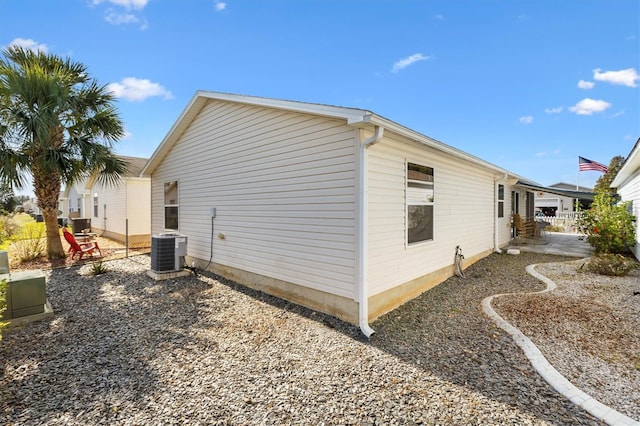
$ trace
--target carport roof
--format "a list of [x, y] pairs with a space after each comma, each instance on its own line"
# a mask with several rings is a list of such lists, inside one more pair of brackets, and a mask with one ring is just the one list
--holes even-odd
[[571, 190], [549, 187], [542, 186], [528, 181], [519, 180], [516, 185], [520, 187], [536, 191], [541, 191], [564, 196], [586, 200], [593, 200], [595, 194], [594, 192], [590, 192]]

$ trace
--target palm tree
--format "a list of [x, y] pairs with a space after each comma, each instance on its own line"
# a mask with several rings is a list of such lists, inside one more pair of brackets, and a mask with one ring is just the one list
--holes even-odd
[[117, 183], [126, 169], [126, 163], [112, 152], [112, 147], [124, 134], [123, 125], [113, 104], [115, 98], [105, 86], [101, 86], [89, 76], [84, 65], [45, 52], [36, 52], [18, 47], [11, 47], [2, 51], [4, 58], [0, 60], [0, 184], [9, 184], [18, 189], [24, 188], [30, 176], [38, 206], [42, 212], [46, 228], [47, 254], [51, 261], [65, 257], [57, 221], [58, 199], [62, 183], [72, 184], [90, 175], [95, 175], [100, 183], [109, 185]]

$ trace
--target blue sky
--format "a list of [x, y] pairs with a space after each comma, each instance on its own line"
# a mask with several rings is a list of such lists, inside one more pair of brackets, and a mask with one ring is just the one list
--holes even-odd
[[[640, 4], [637, 0], [432, 0], [227, 0], [0, 0], [0, 47], [18, 44], [68, 57], [87, 66], [91, 75], [113, 89], [128, 136], [115, 146], [118, 154], [149, 157], [198, 89], [328, 104], [366, 109], [544, 185], [560, 182], [577, 183], [578, 155], [607, 165], [614, 155], [627, 155], [640, 135]], [[579, 172], [580, 185], [593, 186], [600, 172]]]

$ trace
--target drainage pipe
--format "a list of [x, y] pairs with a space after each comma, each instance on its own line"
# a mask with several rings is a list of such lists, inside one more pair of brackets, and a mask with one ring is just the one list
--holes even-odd
[[358, 274], [359, 278], [358, 285], [359, 323], [360, 328], [363, 334], [368, 338], [375, 332], [369, 325], [368, 320], [369, 311], [368, 306], [368, 156], [367, 151], [369, 147], [377, 143], [382, 139], [384, 132], [384, 128], [380, 126], [376, 126], [373, 135], [361, 143], [359, 151], [359, 198], [358, 249], [359, 269]]

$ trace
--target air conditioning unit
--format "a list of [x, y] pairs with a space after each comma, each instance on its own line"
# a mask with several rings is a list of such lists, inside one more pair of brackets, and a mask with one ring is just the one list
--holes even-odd
[[158, 273], [165, 273], [181, 271], [184, 264], [184, 257], [187, 253], [187, 236], [173, 233], [153, 235], [151, 243], [151, 271]]

